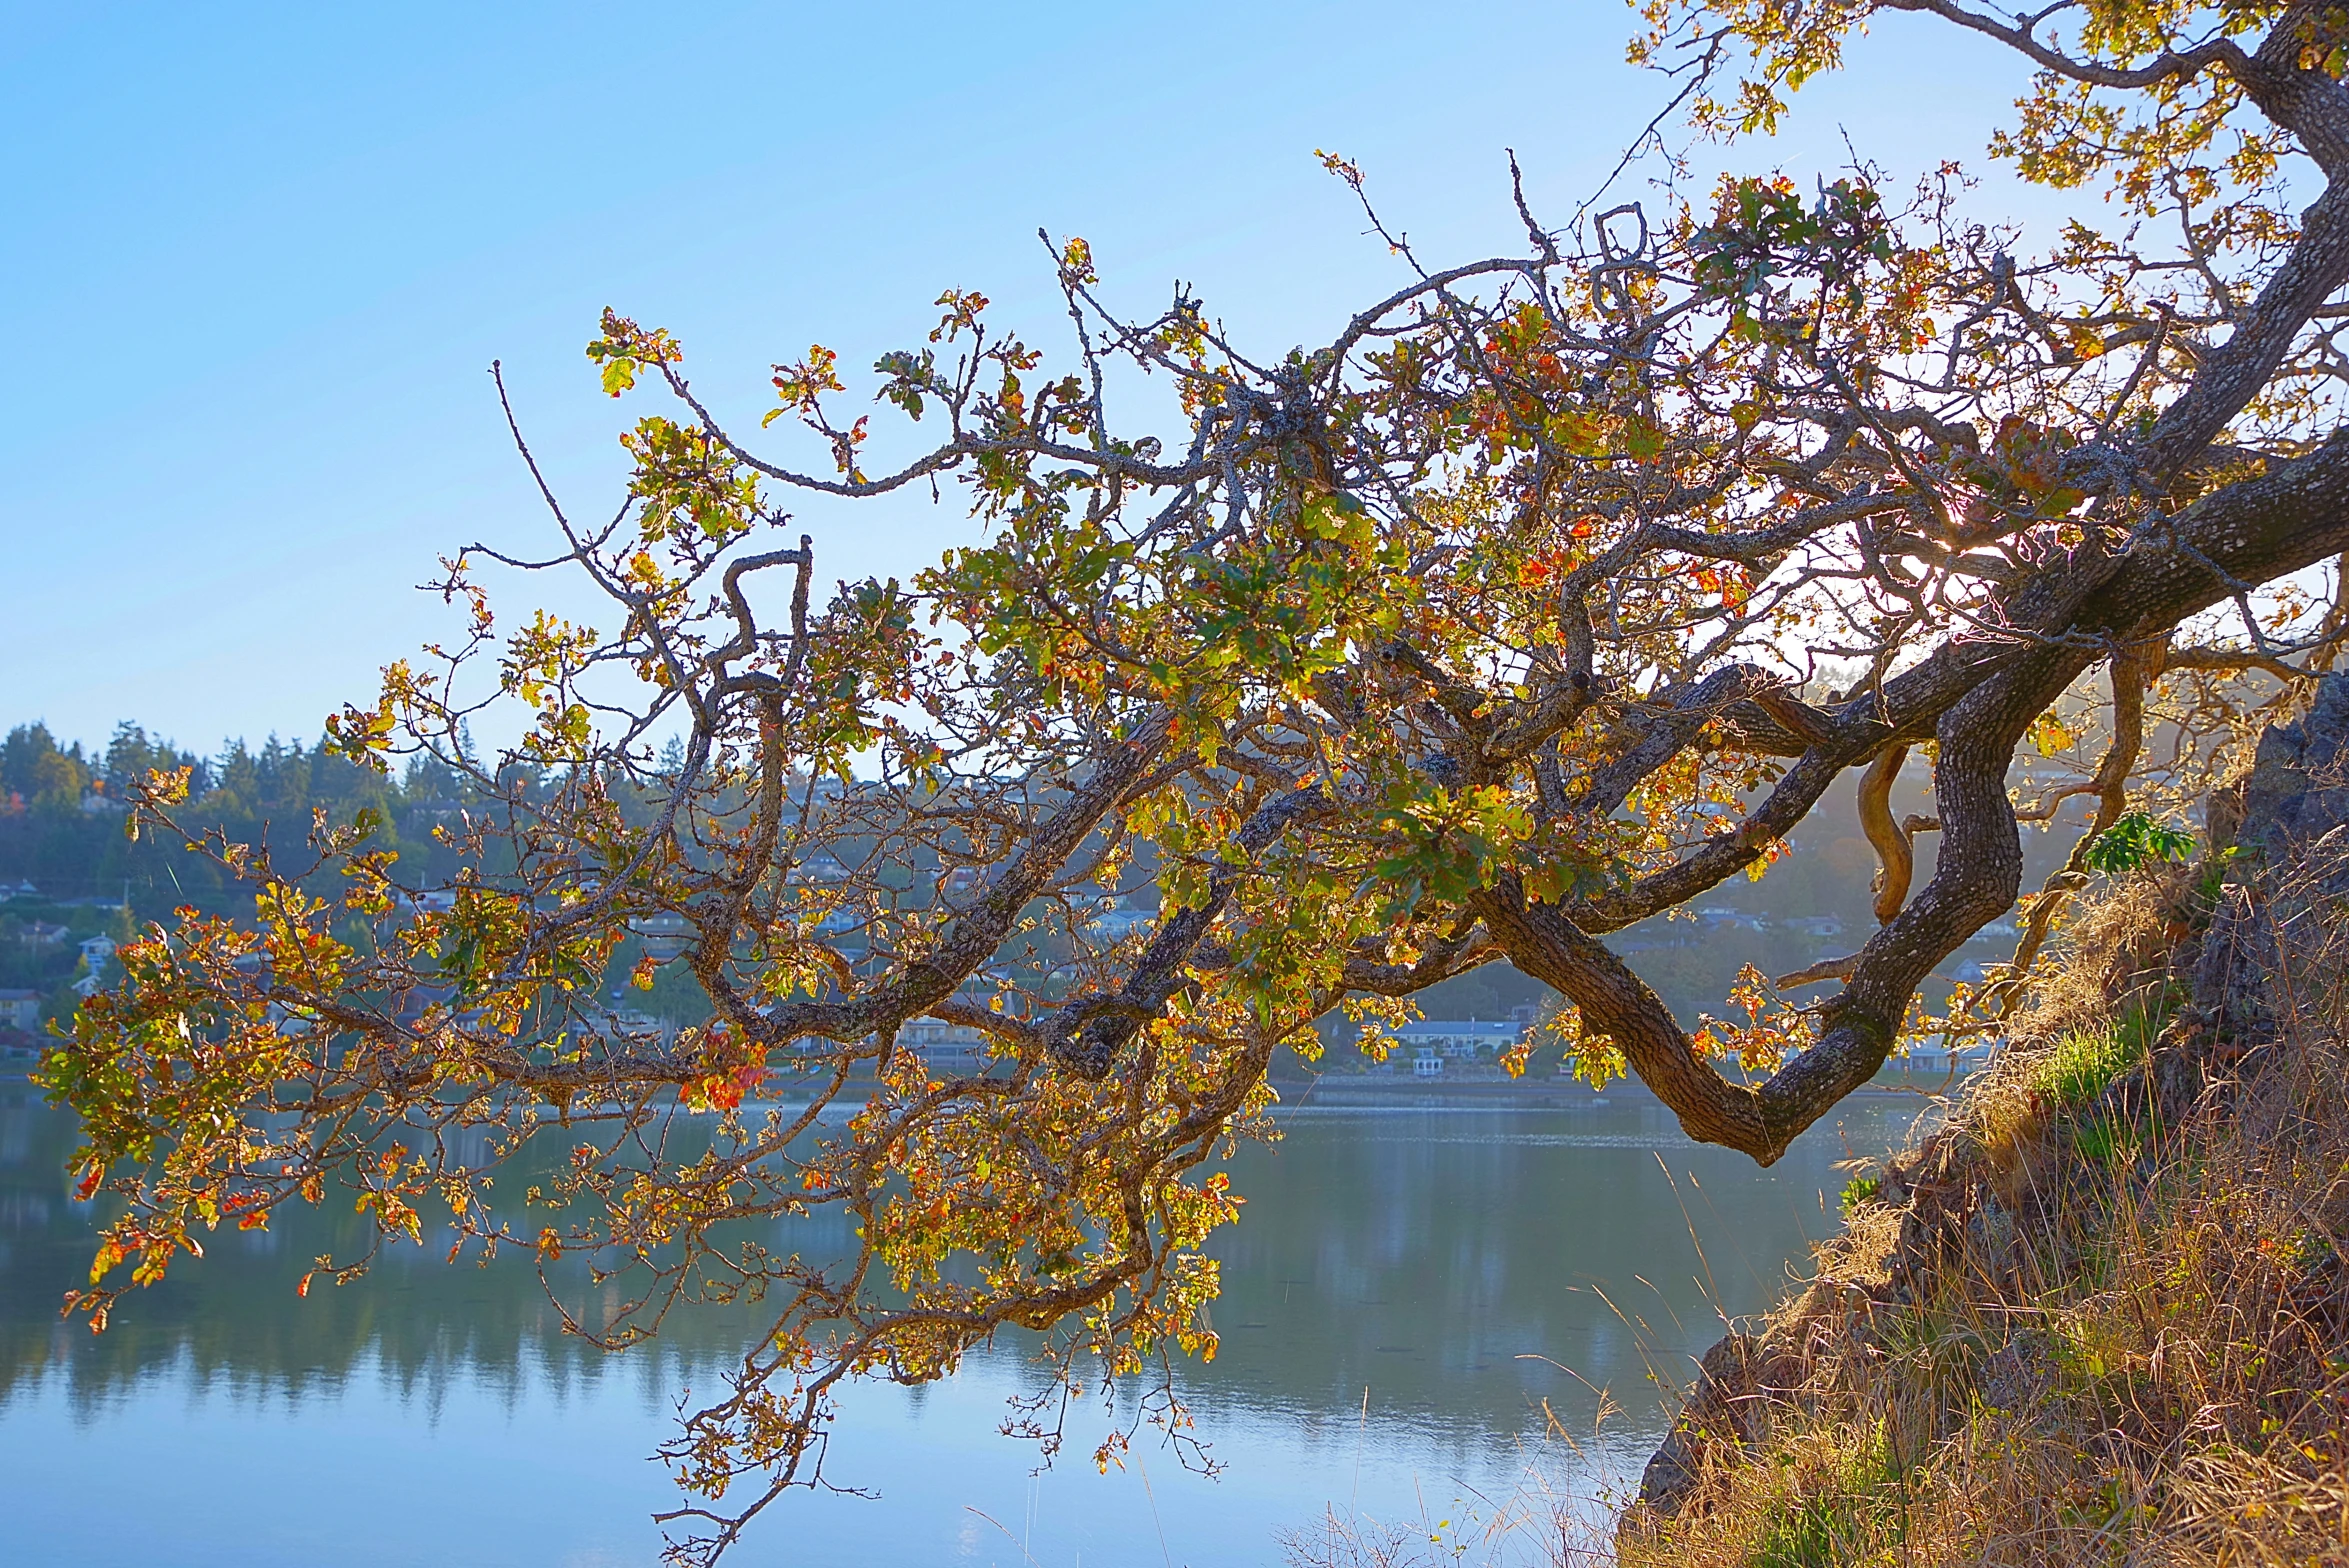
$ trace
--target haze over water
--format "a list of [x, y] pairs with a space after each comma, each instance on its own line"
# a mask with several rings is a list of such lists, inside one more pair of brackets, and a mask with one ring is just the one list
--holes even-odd
[[[1434, 1110], [1298, 1113], [1276, 1147], [1244, 1149], [1233, 1167], [1244, 1219], [1220, 1237], [1219, 1357], [1177, 1366], [1181, 1387], [1224, 1474], [1202, 1479], [1143, 1428], [1122, 1472], [1094, 1473], [1097, 1412], [1072, 1411], [1067, 1451], [1040, 1477], [1033, 1446], [995, 1434], [1010, 1395], [1036, 1387], [1034, 1371], [1008, 1341], [931, 1388], [852, 1391], [828, 1472], [868, 1496], [794, 1494], [776, 1504], [728, 1562], [749, 1565], [1277, 1565], [1279, 1532], [1317, 1529], [1329, 1506], [1385, 1521], [1448, 1520], [1469, 1534], [1530, 1488], [1587, 1511], [1607, 1489], [1631, 1486], [1666, 1422], [1649, 1366], [1680, 1376], [1730, 1316], [1766, 1308], [1832, 1221], [1840, 1158], [1897, 1142], [1918, 1109], [1910, 1098], [1865, 1098], [1805, 1136], [1773, 1170], [1687, 1142], [1653, 1100], [1612, 1095], [1607, 1104], [1549, 1113]], [[714, 1313], [675, 1319], [660, 1346], [612, 1358], [565, 1337], [527, 1264], [444, 1267], [439, 1248], [397, 1247], [365, 1281], [296, 1298], [293, 1284], [312, 1256], [358, 1235], [350, 1217], [325, 1210], [206, 1241], [211, 1256], [130, 1302], [103, 1337], [57, 1319], [58, 1298], [88, 1270], [92, 1220], [66, 1191], [72, 1121], [19, 1089], [0, 1097], [0, 1463], [16, 1560], [210, 1568], [417, 1563], [612, 1565], [656, 1563], [661, 1539], [647, 1516], [678, 1499], [648, 1455], [671, 1428], [676, 1400], [739, 1354], [748, 1320]], [[1595, 1432], [1597, 1385], [1623, 1408]], [[784, 1243], [818, 1252], [826, 1239], [810, 1225]], [[1545, 1403], [1576, 1444], [1546, 1435]], [[1499, 1560], [1525, 1560], [1532, 1535]]]

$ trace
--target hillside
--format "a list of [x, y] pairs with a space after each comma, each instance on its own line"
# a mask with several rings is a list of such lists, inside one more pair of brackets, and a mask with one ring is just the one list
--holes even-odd
[[2201, 1563], [2349, 1563], [2349, 962], [2349, 678], [2329, 676], [2305, 719], [2264, 735], [2253, 770], [2209, 803], [2210, 848], [2194, 864], [2128, 872], [2074, 924], [2071, 962], [2026, 1017], [2011, 1053], [1965, 1097], [1946, 1126], [1847, 1193], [1849, 1223], [1807, 1287], [1754, 1334], [1732, 1334], [1705, 1356], [1694, 1394], [1616, 1533], [1622, 1564]]

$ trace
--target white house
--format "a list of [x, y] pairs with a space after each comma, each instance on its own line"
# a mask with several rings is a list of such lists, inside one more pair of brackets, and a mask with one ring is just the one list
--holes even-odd
[[75, 992], [86, 1000], [109, 983], [108, 972], [117, 951], [117, 944], [110, 936], [100, 934], [81, 941], [78, 945], [82, 961], [83, 973], [74, 983]]
[[0, 1026], [30, 1032], [39, 1029], [42, 993], [35, 990], [18, 988], [0, 989]]
[[947, 1047], [971, 1048], [984, 1044], [987, 1037], [983, 1031], [971, 1026], [952, 1023], [932, 1017], [923, 1017], [909, 1021], [900, 1027], [897, 1037], [900, 1044], [926, 1051]]
[[934, 1069], [943, 1069], [958, 1073], [983, 1072], [989, 1060], [986, 1034], [978, 1028], [929, 1017], [912, 1019], [900, 1026], [896, 1039], [899, 1047], [913, 1052]]
[[1916, 1073], [1954, 1073], [1967, 1076], [1987, 1065], [1995, 1053], [1996, 1042], [1974, 1041], [1952, 1047], [1949, 1043], [1916, 1043], [1902, 1055], [1887, 1062], [1886, 1071]]

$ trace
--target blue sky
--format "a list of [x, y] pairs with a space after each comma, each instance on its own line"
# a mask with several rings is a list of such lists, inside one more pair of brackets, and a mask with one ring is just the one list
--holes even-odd
[[[1340, 150], [1365, 166], [1383, 212], [1434, 262], [1516, 248], [1503, 148], [1516, 147], [1538, 212], [1563, 223], [1669, 91], [1621, 62], [1632, 14], [1611, 0], [1535, 4], [1202, 4], [1171, 6], [746, 5], [18, 6], [0, 15], [0, 144], [11, 153], [0, 274], [17, 348], [0, 394], [0, 540], [6, 541], [0, 726], [33, 719], [96, 743], [123, 717], [205, 749], [227, 734], [315, 734], [326, 711], [371, 691], [376, 668], [451, 624], [418, 584], [441, 552], [476, 538], [524, 550], [544, 543], [543, 518], [501, 426], [485, 367], [502, 358], [528, 431], [570, 501], [592, 514], [616, 499], [617, 433], [634, 408], [602, 398], [581, 349], [607, 303], [683, 337], [697, 383], [748, 428], [767, 404], [766, 367], [821, 340], [857, 366], [925, 331], [942, 286], [979, 287], [1038, 341], [1057, 342], [1037, 227], [1091, 239], [1113, 298], [1147, 311], [1184, 278], [1246, 343], [1268, 352], [1321, 337], [1398, 275], [1314, 150]], [[1979, 149], [2025, 75], [1991, 47], [1903, 18], [1857, 50], [1852, 74], [1804, 93], [1796, 126], [1775, 144], [1700, 150], [1702, 160], [1809, 172], [1842, 159], [1842, 136], [1904, 175], [1951, 155], [1992, 176], [1975, 199], [1989, 213], [2044, 208], [1989, 169]], [[809, 512], [826, 577], [907, 570], [962, 533], [960, 518], [911, 498], [842, 518]]]

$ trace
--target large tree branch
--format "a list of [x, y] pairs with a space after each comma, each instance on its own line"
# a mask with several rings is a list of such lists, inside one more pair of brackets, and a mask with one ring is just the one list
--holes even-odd
[[1879, 925], [1888, 924], [1904, 906], [1913, 876], [1914, 854], [1910, 832], [1895, 819], [1890, 808], [1890, 794], [1908, 752], [1906, 745], [1887, 745], [1864, 774], [1858, 792], [1858, 816], [1863, 832], [1879, 859], [1873, 910]]
[[1758, 665], [1740, 664], [1720, 669], [1689, 685], [1670, 690], [1634, 712], [1629, 721], [1642, 735], [1637, 743], [1593, 774], [1583, 792], [1573, 803], [1575, 809], [1593, 818], [1610, 815], [1624, 804], [1634, 790], [1692, 743], [1707, 725], [1737, 704], [1751, 702], [1782, 687], [1783, 681]]
[[[2031, 628], [2040, 635], [2002, 649], [1938, 714], [1936, 793], [1944, 839], [1931, 882], [1850, 960], [1847, 985], [1819, 1009], [1819, 1039], [1760, 1086], [1731, 1084], [1702, 1059], [1653, 991], [1566, 910], [1529, 900], [1517, 875], [1504, 875], [1471, 903], [1518, 968], [1557, 988], [1582, 1010], [1587, 1026], [1613, 1038], [1632, 1068], [1674, 1111], [1691, 1137], [1735, 1147], [1768, 1165], [1800, 1132], [1882, 1067], [1917, 987], [1942, 959], [2013, 904], [2021, 877], [2020, 840], [2004, 783], [2016, 746], [2027, 727], [2104, 648], [2138, 647], [2187, 616], [2231, 597], [2235, 580], [2266, 581], [2315, 563], [2349, 545], [2349, 435], [2337, 435], [2310, 456], [2209, 496], [2178, 519], [2172, 548], [2148, 539], [2116, 562], [2074, 561], [2070, 585], [2049, 584], [2034, 598], [2050, 617]], [[1787, 810], [1799, 819], [1842, 765], [1824, 745], [1805, 757], [1741, 831], [1749, 835]], [[1753, 851], [1723, 839], [1682, 865]], [[1936, 673], [1906, 695], [1938, 692], [1949, 677]]]
[[2037, 38], [2029, 25], [2019, 26], [1948, 0], [1880, 0], [1887, 9], [1928, 13], [2011, 46], [2045, 69], [2083, 84], [2124, 90], [2145, 88], [2172, 79], [2193, 75], [2214, 64], [2245, 65], [2249, 59], [2232, 39], [2217, 38], [2180, 53], [2167, 51], [2140, 66], [2124, 68], [2081, 60]]
[[1612, 952], [1553, 907], [1526, 900], [1521, 880], [1503, 876], [1475, 905], [1518, 968], [1559, 989], [1581, 1010], [1586, 1026], [1613, 1039], [1634, 1072], [1672, 1108], [1689, 1137], [1739, 1149], [1765, 1165], [1773, 1163], [1800, 1132], [1876, 1073], [1889, 1052], [1911, 995], [1933, 965], [2012, 902], [2020, 870], [2020, 844], [2002, 786], [2015, 739], [2036, 714], [2030, 682], [2009, 678], [1987, 683], [1953, 708], [1941, 727], [1942, 765], [1936, 778], [1943, 820], [1956, 825], [1967, 846], [1956, 854], [1945, 845], [1934, 879], [1919, 900], [1886, 925], [1855, 959], [1846, 988], [1822, 1007], [1819, 1040], [1759, 1086], [1731, 1084], [1700, 1056], [1659, 998]]

